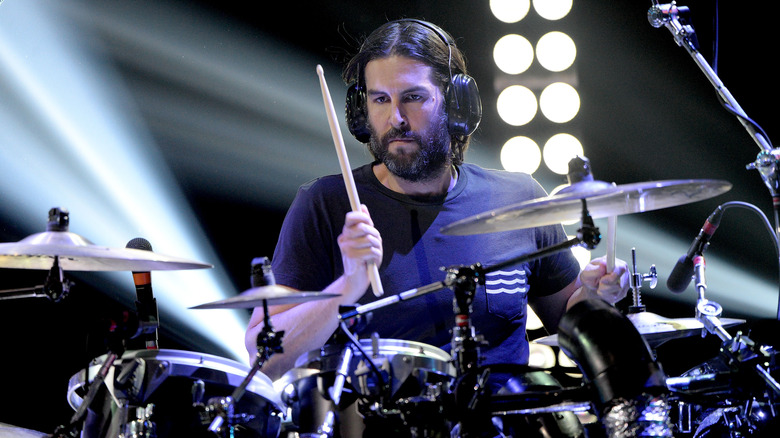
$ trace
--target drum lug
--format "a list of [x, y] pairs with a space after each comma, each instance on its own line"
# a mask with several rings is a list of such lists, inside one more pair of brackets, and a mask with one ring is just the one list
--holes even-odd
[[135, 407], [135, 413], [136, 419], [124, 425], [124, 432], [118, 436], [120, 438], [156, 438], [156, 425], [151, 419], [154, 408], [154, 404], [149, 404], [145, 407]]

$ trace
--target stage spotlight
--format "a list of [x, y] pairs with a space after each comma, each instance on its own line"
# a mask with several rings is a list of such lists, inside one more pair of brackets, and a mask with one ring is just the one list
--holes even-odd
[[515, 34], [510, 34], [504, 36], [497, 41], [494, 47], [493, 54], [494, 61], [498, 68], [504, 72], [513, 75], [523, 73], [530, 67], [533, 62], [534, 56], [534, 50], [532, 45], [525, 37]]
[[570, 134], [564, 133], [560, 133], [553, 136], [547, 141], [543, 147], [543, 158], [546, 166], [552, 171], [557, 174], [564, 175], [568, 174], [568, 163], [573, 158], [584, 155], [583, 147], [577, 138]]
[[496, 103], [499, 116], [507, 123], [514, 126], [521, 126], [527, 124], [535, 117], [538, 107], [536, 97], [530, 89], [521, 85], [512, 85], [503, 90], [499, 95]]
[[570, 121], [579, 113], [580, 101], [579, 95], [575, 88], [568, 84], [563, 82], [557, 82], [549, 85], [544, 89], [540, 95], [539, 102], [539, 107], [546, 118], [555, 123], [565, 123]]
[[557, 31], [553, 31], [545, 34], [538, 40], [536, 47], [536, 55], [539, 62], [545, 69], [554, 72], [560, 72], [567, 69], [572, 66], [576, 58], [577, 52], [576, 46], [573, 40], [567, 34]]
[[499, 20], [506, 23], [515, 23], [525, 18], [530, 9], [530, 0], [490, 0], [489, 6], [494, 16]]
[[572, 7], [573, 0], [533, 0], [533, 6], [538, 15], [548, 20], [553, 21], [561, 19], [569, 13]]
[[537, 170], [541, 162], [541, 152], [537, 144], [532, 139], [522, 136], [510, 138], [503, 146], [500, 153], [500, 160], [504, 169], [515, 172], [522, 172], [532, 174]]

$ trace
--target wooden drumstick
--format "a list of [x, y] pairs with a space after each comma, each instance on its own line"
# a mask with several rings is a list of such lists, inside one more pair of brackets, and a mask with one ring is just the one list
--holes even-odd
[[617, 216], [609, 216], [608, 219], [608, 224], [606, 256], [606, 271], [608, 274], [614, 272], [615, 262], [615, 252], [616, 230], [616, 226]]
[[[323, 98], [331, 132], [335, 146], [351, 207], [353, 211], [360, 211], [360, 203], [357, 192], [343, 139], [337, 119], [332, 101], [324, 76], [324, 71], [320, 64], [316, 68], [322, 90]], [[367, 266], [369, 277], [374, 294], [378, 297], [383, 295], [383, 288], [379, 276], [378, 268], [375, 263], [370, 262]]]

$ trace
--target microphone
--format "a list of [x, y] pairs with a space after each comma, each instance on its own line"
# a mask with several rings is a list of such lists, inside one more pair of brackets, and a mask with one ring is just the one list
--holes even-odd
[[692, 278], [694, 269], [694, 262], [693, 260], [696, 255], [702, 255], [709, 245], [711, 237], [719, 226], [723, 211], [722, 206], [718, 206], [707, 219], [685, 255], [678, 259], [667, 280], [667, 286], [672, 292], [679, 293], [685, 290], [689, 284]]
[[[136, 272], [132, 272], [135, 285], [137, 297], [136, 306], [139, 322], [139, 330], [136, 335], [144, 334], [145, 344], [146, 349], [158, 349], [158, 332], [159, 322], [157, 304], [153, 294], [150, 272]], [[152, 251], [152, 247], [149, 241], [141, 237], [130, 240], [127, 244], [125, 248]]]

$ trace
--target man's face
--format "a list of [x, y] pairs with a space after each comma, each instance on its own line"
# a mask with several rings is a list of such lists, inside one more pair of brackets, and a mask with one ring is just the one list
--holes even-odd
[[443, 95], [439, 87], [433, 81], [433, 71], [431, 67], [419, 61], [406, 57], [392, 56], [371, 61], [366, 65], [365, 72], [368, 120], [372, 133], [369, 146], [375, 157], [386, 165], [393, 174], [410, 181], [424, 181], [439, 175], [442, 169], [450, 165], [450, 140], [447, 128], [447, 119], [443, 109]]

